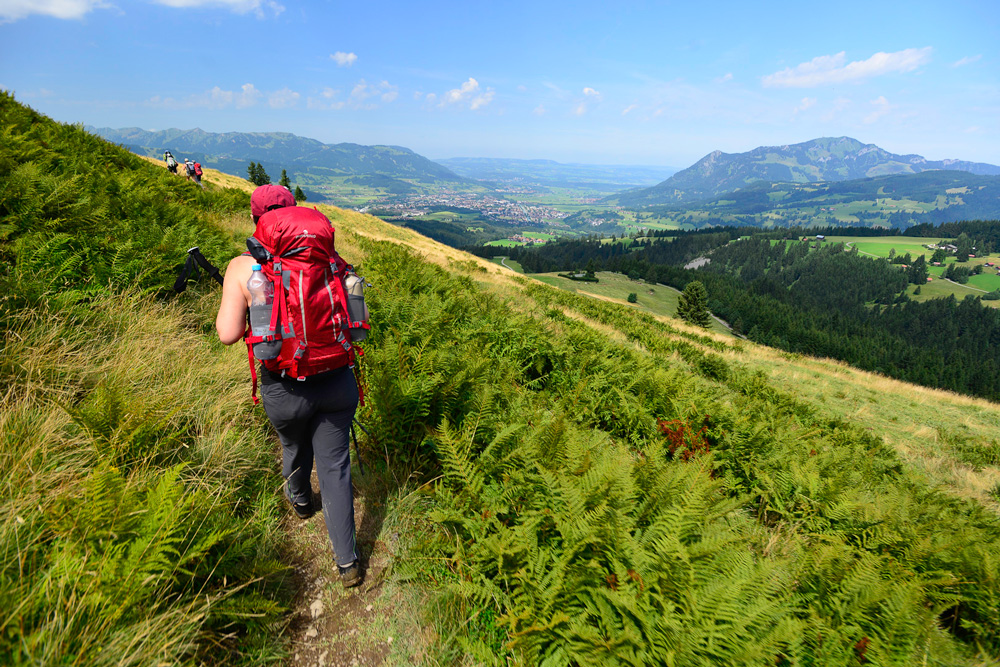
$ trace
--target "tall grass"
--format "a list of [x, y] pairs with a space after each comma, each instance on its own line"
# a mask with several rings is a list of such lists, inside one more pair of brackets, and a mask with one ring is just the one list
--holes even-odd
[[260, 419], [248, 410], [243, 364], [191, 328], [190, 308], [157, 304], [132, 292], [106, 295], [90, 300], [83, 323], [62, 313], [18, 313], [6, 333], [0, 359], [4, 372], [4, 407], [0, 421], [0, 546], [0, 653], [8, 664], [138, 664], [185, 662], [226, 648], [235, 663], [280, 655], [280, 645], [270, 645], [288, 596], [280, 584], [285, 567], [278, 558], [281, 538], [272, 449]]

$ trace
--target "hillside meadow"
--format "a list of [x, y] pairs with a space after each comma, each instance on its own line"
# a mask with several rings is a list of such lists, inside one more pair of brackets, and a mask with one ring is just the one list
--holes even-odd
[[[369, 432], [359, 442], [367, 473], [355, 479], [373, 538], [362, 550], [382, 549], [390, 562], [371, 589], [370, 633], [386, 665], [997, 665], [1000, 652], [1000, 590], [997, 405], [906, 385], [823, 361], [780, 353], [601, 299], [566, 292], [359, 213], [321, 206], [336, 226], [338, 248], [369, 279], [373, 329], [365, 347], [366, 404], [358, 416]], [[204, 274], [179, 297], [169, 290], [187, 248], [196, 244], [223, 267], [249, 231], [247, 184], [207, 178], [207, 192], [73, 127], [54, 123], [0, 96], [0, 227], [4, 257], [0, 381], [3, 394], [0, 511], [0, 662], [6, 664], [270, 664], [294, 660], [289, 628], [300, 555], [281, 496], [277, 444], [261, 411], [251, 409], [245, 351], [220, 346], [211, 327], [219, 290]], [[92, 176], [109, 160], [117, 166], [112, 175]]]
[[[969, 277], [968, 283], [963, 284], [943, 279], [943, 275], [950, 265], [957, 263], [955, 256], [948, 256], [942, 266], [927, 266], [932, 280], [921, 287], [919, 294], [915, 294], [916, 286], [907, 287], [907, 292], [911, 299], [918, 301], [953, 296], [960, 301], [968, 295], [982, 296], [990, 292], [1000, 289], [1000, 270], [996, 266], [990, 267], [986, 263], [997, 265], [1000, 261], [995, 255], [987, 257], [972, 257], [966, 262], [957, 265], [969, 267], [983, 266], [983, 273]], [[923, 255], [928, 262], [933, 252], [924, 246], [950, 239], [899, 236], [862, 238], [835, 236], [826, 237], [826, 243], [844, 243], [851, 247], [857, 247], [860, 253], [874, 257], [888, 258], [893, 249], [898, 256], [910, 253], [913, 258]], [[990, 307], [1000, 307], [1000, 301], [983, 300], [983, 304]]]

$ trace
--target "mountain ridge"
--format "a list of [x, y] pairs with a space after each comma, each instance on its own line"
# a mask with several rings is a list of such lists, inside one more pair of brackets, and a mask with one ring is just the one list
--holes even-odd
[[740, 189], [756, 181], [807, 183], [825, 181], [839, 181], [897, 174], [914, 174], [932, 170], [949, 170], [966, 171], [975, 175], [1000, 175], [1000, 166], [954, 159], [932, 161], [915, 154], [895, 155], [873, 144], [866, 144], [850, 137], [824, 137], [800, 143], [775, 146], [760, 146], [744, 153], [725, 153], [719, 150], [712, 151], [693, 165], [652, 187], [629, 191], [607, 199], [625, 206], [642, 206], [699, 201]]
[[238, 132], [214, 133], [195, 128], [187, 130], [176, 128], [158, 131], [149, 131], [134, 127], [117, 129], [88, 127], [87, 130], [110, 141], [121, 144], [135, 152], [153, 157], [161, 157], [164, 149], [169, 149], [179, 158], [190, 157], [226, 173], [243, 176], [250, 161], [261, 162], [274, 178], [281, 169], [286, 169], [293, 181], [305, 177], [306, 184], [316, 187], [324, 177], [350, 177], [376, 175], [397, 179], [407, 179], [418, 184], [428, 185], [439, 182], [460, 183], [465, 180], [445, 167], [405, 147], [385, 145], [365, 145], [345, 142], [332, 144], [286, 132]]

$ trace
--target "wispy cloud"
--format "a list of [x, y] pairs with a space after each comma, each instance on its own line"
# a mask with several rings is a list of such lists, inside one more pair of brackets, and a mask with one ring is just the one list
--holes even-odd
[[533, 113], [540, 116], [545, 114], [546, 113], [546, 109], [544, 105], [543, 104], [539, 104], [538, 106], [534, 108]]
[[964, 57], [957, 61], [951, 64], [952, 67], [959, 67], [967, 65], [974, 63], [978, 61], [982, 58], [982, 53], [974, 56]]
[[584, 87], [583, 92], [584, 96], [594, 98], [598, 100], [602, 99], [601, 94], [596, 90], [590, 87]]
[[270, 94], [268, 98], [268, 103], [271, 108], [278, 109], [290, 108], [296, 106], [301, 96], [299, 93], [291, 90], [286, 87]]
[[869, 124], [875, 123], [881, 118], [890, 113], [893, 107], [883, 95], [870, 102], [874, 106], [874, 110], [864, 118], [864, 123]]
[[307, 98], [307, 108], [313, 110], [335, 110], [345, 108], [346, 102], [339, 99], [341, 91], [328, 87], [324, 87], [321, 91], [318, 98], [312, 97]]
[[715, 78], [714, 81], [716, 83], [724, 83], [733, 80], [733, 75], [730, 71], [724, 75], [720, 77]]
[[841, 116], [842, 112], [849, 108], [853, 103], [851, 99], [844, 97], [839, 97], [834, 100], [832, 105], [827, 112], [823, 114], [822, 119], [824, 122], [828, 122], [837, 119]]
[[357, 61], [358, 57], [355, 53], [352, 52], [348, 53], [340, 51], [330, 55], [330, 58], [336, 62], [339, 67], [350, 67]]
[[103, 0], [0, 0], [0, 23], [13, 22], [34, 14], [69, 20], [78, 19], [95, 9], [108, 8], [113, 5]]
[[285, 10], [284, 6], [273, 0], [152, 0], [157, 4], [180, 9], [197, 8], [217, 8], [226, 9], [239, 14], [253, 13], [259, 18], [263, 18], [269, 13], [276, 17]]
[[237, 91], [225, 90], [217, 86], [203, 93], [193, 95], [179, 99], [168, 97], [155, 96], [147, 100], [146, 104], [150, 106], [169, 108], [203, 108], [215, 110], [231, 107], [241, 109], [255, 106], [264, 95], [252, 83], [246, 83]]
[[471, 110], [477, 110], [487, 105], [493, 100], [495, 93], [492, 88], [481, 89], [480, 85], [476, 79], [471, 77], [458, 88], [451, 89], [442, 96], [441, 107], [450, 105], [467, 106]]
[[816, 98], [804, 97], [800, 102], [795, 108], [793, 112], [797, 114], [808, 110], [816, 105], [818, 100]]
[[372, 109], [377, 108], [376, 102], [390, 103], [398, 98], [398, 87], [384, 80], [377, 83], [368, 83], [365, 79], [361, 79], [352, 89], [348, 103], [354, 109]]
[[621, 115], [624, 116], [635, 110], [638, 106], [637, 104], [631, 104], [623, 109], [621, 112]]
[[932, 49], [928, 47], [907, 49], [892, 53], [879, 52], [864, 60], [847, 63], [845, 52], [817, 57], [810, 61], [763, 77], [762, 84], [766, 87], [811, 87], [862, 80], [891, 73], [910, 72], [929, 62]]

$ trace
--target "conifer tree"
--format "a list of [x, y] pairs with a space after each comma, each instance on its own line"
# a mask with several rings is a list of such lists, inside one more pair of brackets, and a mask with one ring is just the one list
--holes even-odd
[[676, 313], [679, 318], [700, 327], [706, 328], [710, 325], [711, 317], [707, 307], [707, 292], [702, 281], [693, 281], [686, 286], [679, 300]]
[[271, 181], [262, 164], [263, 163], [250, 162], [248, 169], [248, 180], [258, 186], [269, 184]]
[[294, 192], [294, 198], [296, 202], [302, 202], [308, 200], [305, 194], [299, 186], [296, 186]]
[[286, 170], [282, 168], [281, 175], [279, 181], [279, 185], [280, 185], [291, 191], [291, 184]]

